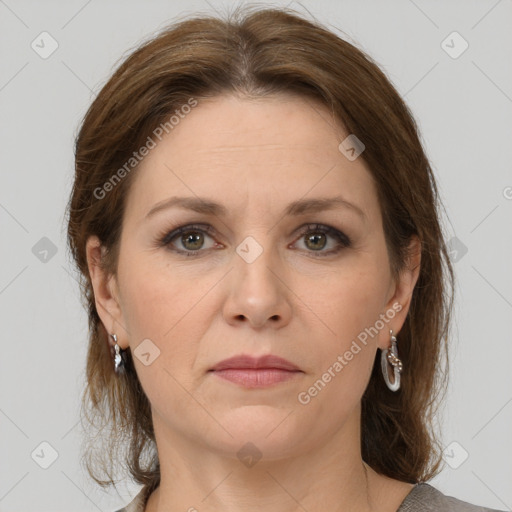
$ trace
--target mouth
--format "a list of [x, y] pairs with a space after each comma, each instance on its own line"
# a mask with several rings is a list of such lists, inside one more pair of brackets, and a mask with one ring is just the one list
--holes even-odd
[[277, 356], [269, 355], [257, 358], [247, 355], [240, 355], [221, 361], [208, 371], [224, 380], [240, 385], [247, 388], [261, 388], [271, 386], [288, 381], [305, 373], [291, 362]]
[[243, 386], [249, 388], [260, 388], [270, 386], [287, 381], [304, 373], [300, 371], [293, 371], [270, 368], [263, 368], [261, 369], [235, 369], [213, 370], [213, 374], [223, 379]]

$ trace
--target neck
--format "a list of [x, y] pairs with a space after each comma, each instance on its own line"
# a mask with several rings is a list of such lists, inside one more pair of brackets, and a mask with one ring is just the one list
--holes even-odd
[[161, 475], [160, 485], [149, 498], [145, 512], [160, 512], [174, 510], [240, 512], [254, 512], [262, 510], [270, 512], [289, 512], [327, 510], [354, 510], [365, 512], [380, 509], [374, 504], [378, 501], [375, 491], [379, 486], [379, 476], [362, 461], [360, 450], [358, 416], [354, 416], [342, 429], [328, 436], [321, 446], [311, 446], [300, 452], [296, 450], [290, 457], [274, 458], [262, 456], [254, 465], [242, 463], [236, 455], [237, 449], [229, 455], [201, 445], [197, 439], [189, 439], [164, 428], [159, 418], [154, 417], [155, 432], [159, 454]]
[[[353, 471], [354, 478], [336, 479], [336, 475], [329, 475], [332, 479], [327, 479], [324, 474], [319, 481], [319, 475], [308, 474], [308, 479], [294, 480], [290, 475], [296, 475], [296, 471], [275, 466], [251, 476], [229, 471], [215, 484], [206, 478], [192, 486], [186, 478], [172, 483], [162, 477], [160, 486], [151, 494], [144, 512], [162, 512], [172, 510], [184, 510], [192, 512], [238, 512], [242, 511], [254, 512], [263, 510], [271, 512], [301, 512], [305, 510], [312, 512], [322, 510], [356, 510], [360, 512], [369, 512], [378, 509], [372, 505], [372, 490], [367, 468], [362, 464], [358, 471]], [[203, 484], [210, 481], [209, 489]]]

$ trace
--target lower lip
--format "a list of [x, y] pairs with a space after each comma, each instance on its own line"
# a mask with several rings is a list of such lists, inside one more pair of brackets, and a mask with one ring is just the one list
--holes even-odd
[[293, 371], [278, 369], [226, 369], [222, 370], [214, 370], [213, 373], [221, 378], [241, 385], [248, 388], [258, 388], [270, 386], [279, 383], [287, 381], [302, 373], [299, 371]]

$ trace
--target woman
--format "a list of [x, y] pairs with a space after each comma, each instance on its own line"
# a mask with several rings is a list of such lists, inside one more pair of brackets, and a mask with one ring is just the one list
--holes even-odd
[[[199, 16], [176, 24], [136, 50], [121, 65], [96, 98], [85, 117], [76, 142], [76, 176], [69, 206], [69, 243], [82, 277], [91, 328], [83, 409], [95, 428], [98, 417], [111, 430], [107, 448], [96, 454], [96, 436], [87, 448], [89, 473], [101, 486], [114, 485], [113, 466], [118, 459], [142, 490], [123, 511], [255, 511], [330, 510], [335, 511], [486, 510], [446, 496], [426, 482], [440, 470], [441, 454], [432, 424], [436, 400], [446, 381], [445, 346], [453, 300], [453, 273], [440, 225], [436, 182], [421, 145], [414, 120], [393, 86], [368, 56], [324, 28], [288, 10], [237, 11], [228, 21]], [[128, 454], [118, 454], [117, 446], [128, 448]]]

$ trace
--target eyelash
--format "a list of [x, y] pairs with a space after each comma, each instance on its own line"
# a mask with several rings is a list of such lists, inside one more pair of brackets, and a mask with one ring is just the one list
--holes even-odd
[[[201, 252], [205, 252], [204, 249], [186, 251], [179, 249], [169, 247], [172, 241], [180, 235], [190, 232], [199, 232], [213, 237], [214, 229], [208, 225], [199, 225], [192, 224], [179, 227], [171, 231], [166, 231], [158, 236], [158, 242], [160, 247], [168, 247], [171, 251], [183, 254], [188, 257], [192, 257], [196, 256]], [[337, 248], [326, 251], [306, 251], [312, 253], [317, 257], [324, 257], [336, 254], [344, 248], [350, 247], [352, 243], [349, 237], [336, 229], [326, 225], [318, 224], [308, 224], [301, 232], [297, 240], [311, 233], [322, 233], [331, 236], [337, 240], [339, 244]]]

